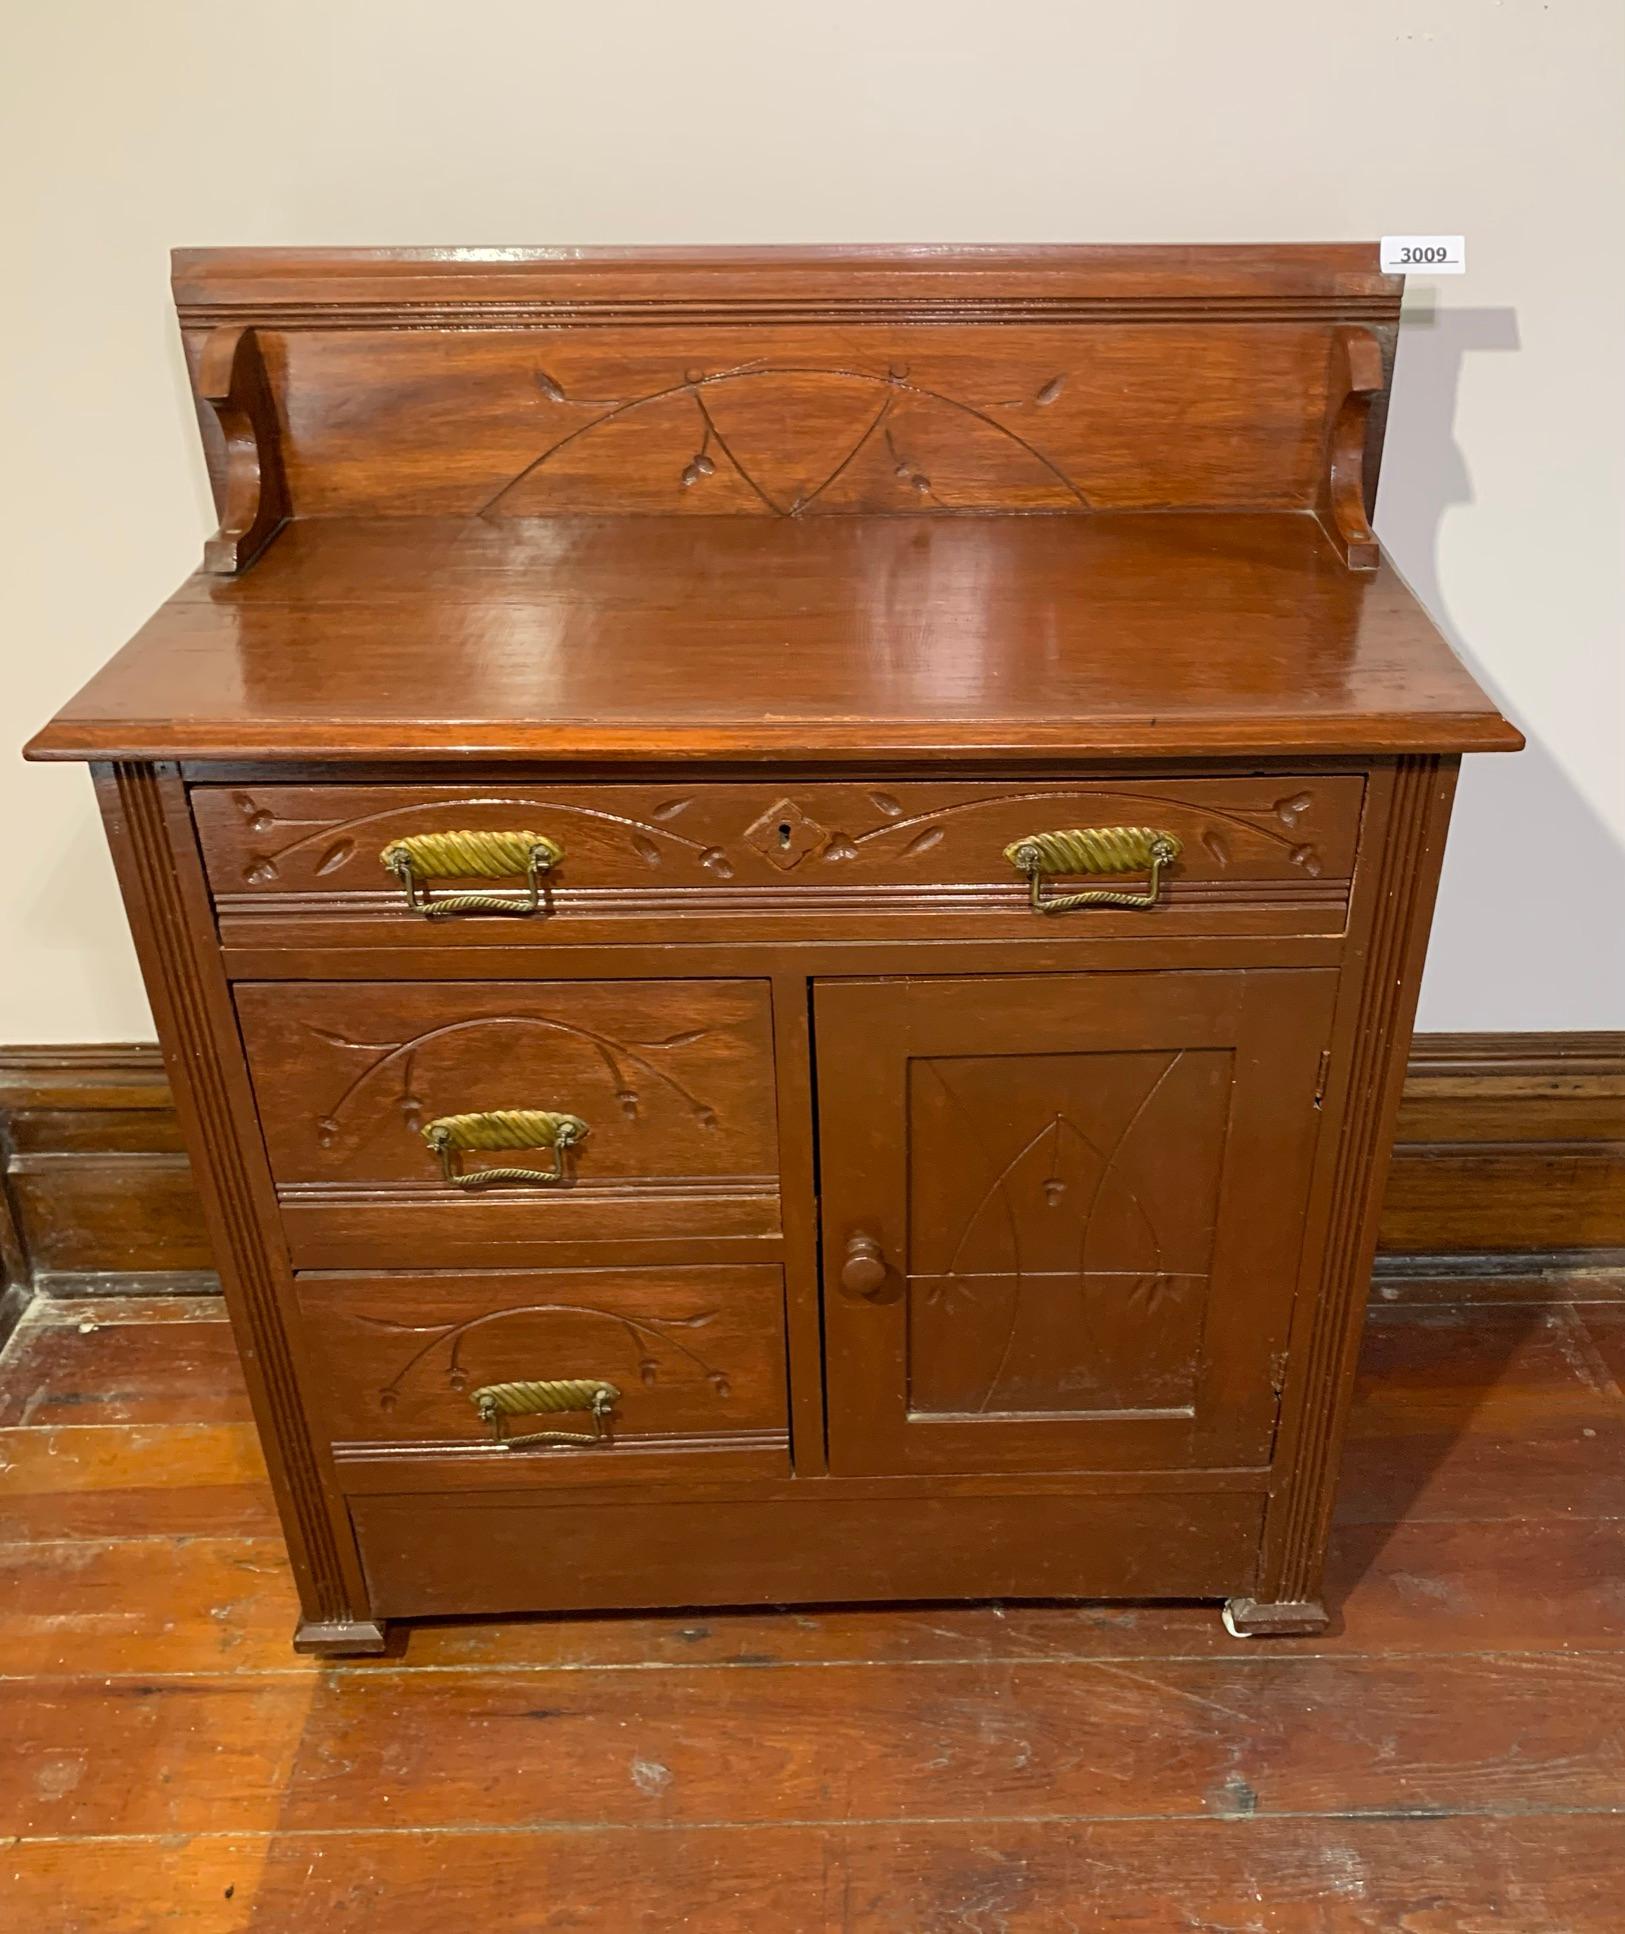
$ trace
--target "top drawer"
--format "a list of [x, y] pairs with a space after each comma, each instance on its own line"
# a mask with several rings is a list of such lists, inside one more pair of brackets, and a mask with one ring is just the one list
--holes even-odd
[[[522, 938], [670, 942], [678, 918], [683, 939], [770, 938], [903, 937], [1050, 938], [1081, 917], [1092, 931], [1134, 933], [1154, 921], [1161, 933], [1339, 933], [1343, 928], [1365, 784], [1360, 774], [1226, 774], [1039, 782], [746, 782], [483, 786], [380, 784], [198, 786], [191, 796], [209, 879], [227, 944], [510, 946]], [[1142, 827], [1169, 834], [1180, 848], [1149, 910], [1093, 905], [1052, 919], [1032, 910], [1028, 881], [1005, 854], [1010, 845], [1045, 831]], [[401, 841], [457, 832], [534, 834], [553, 849], [534, 916], [478, 906], [431, 917], [407, 904], [407, 888], [380, 856]], [[418, 880], [416, 899], [473, 890], [525, 902], [528, 883], [518, 870], [494, 877], [435, 875]], [[1143, 874], [1046, 881], [1045, 894], [1090, 886], [1141, 887]]]

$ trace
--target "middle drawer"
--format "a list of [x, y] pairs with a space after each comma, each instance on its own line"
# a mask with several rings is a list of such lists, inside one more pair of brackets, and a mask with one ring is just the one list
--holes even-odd
[[545, 1256], [552, 1245], [639, 1246], [713, 1237], [771, 1237], [779, 1231], [778, 1161], [770, 986], [757, 980], [481, 983], [242, 983], [235, 991], [238, 1017], [292, 1261], [299, 1267], [437, 1267]]

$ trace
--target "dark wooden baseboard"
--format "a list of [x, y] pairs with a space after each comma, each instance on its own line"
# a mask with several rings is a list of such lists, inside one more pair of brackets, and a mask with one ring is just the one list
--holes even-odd
[[76, 1045], [0, 1048], [0, 1231], [9, 1232], [5, 1255], [7, 1283], [45, 1294], [152, 1292], [217, 1288], [209, 1247], [159, 1052], [154, 1045]]
[[1573, 1266], [1625, 1252], [1625, 1032], [1508, 1034], [1441, 1034], [1417, 1036], [1409, 1067], [1381, 1227], [1380, 1248], [1385, 1257], [1526, 1257], [1542, 1253], [1571, 1260]]
[[[1412, 1055], [1381, 1229], [1379, 1292], [1447, 1295], [1456, 1278], [1501, 1281], [1509, 1296], [1573, 1295], [1575, 1281], [1625, 1262], [1625, 1032], [1420, 1035]], [[0, 1327], [30, 1291], [58, 1294], [185, 1291], [215, 1288], [209, 1248], [156, 1047], [72, 1045], [0, 1049], [0, 1256], [10, 1297], [0, 1300]]]

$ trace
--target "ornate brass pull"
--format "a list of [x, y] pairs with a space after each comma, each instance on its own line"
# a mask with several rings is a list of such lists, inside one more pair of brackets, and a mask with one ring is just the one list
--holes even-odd
[[[566, 1180], [564, 1152], [589, 1134], [588, 1124], [572, 1114], [532, 1110], [501, 1110], [436, 1118], [421, 1130], [426, 1143], [439, 1160], [444, 1180], [457, 1188], [474, 1189], [498, 1182], [555, 1185]], [[551, 1172], [521, 1167], [492, 1167], [462, 1171], [457, 1164], [458, 1152], [503, 1148], [553, 1148], [555, 1165]]]
[[[404, 837], [390, 843], [380, 853], [381, 863], [401, 880], [408, 909], [430, 919], [465, 913], [528, 915], [541, 909], [544, 875], [564, 857], [562, 847], [544, 836], [529, 832], [450, 831]], [[529, 890], [525, 897], [465, 891], [432, 898], [423, 883], [431, 878], [507, 877], [525, 875]]]
[[[1146, 909], [1156, 904], [1162, 869], [1178, 858], [1182, 843], [1173, 834], [1151, 828], [1113, 827], [1046, 832], [1028, 836], [1004, 849], [1006, 858], [1029, 877], [1032, 909], [1050, 914], [1092, 904]], [[1136, 871], [1148, 869], [1148, 885], [1143, 893], [1098, 889], [1044, 898], [1040, 886], [1045, 875], [1111, 874]]]
[[[613, 1442], [605, 1423], [621, 1393], [615, 1384], [596, 1378], [497, 1383], [477, 1388], [469, 1396], [482, 1421], [492, 1428], [497, 1444], [506, 1449], [544, 1444], [588, 1446]], [[578, 1410], [589, 1411], [594, 1425], [590, 1433], [555, 1430], [532, 1432], [512, 1437], [505, 1434], [505, 1419], [512, 1416], [563, 1413]]]
[[844, 1261], [840, 1274], [841, 1286], [846, 1293], [857, 1298], [869, 1299], [875, 1297], [886, 1285], [889, 1273], [880, 1244], [876, 1238], [864, 1232], [855, 1232], [848, 1237]]

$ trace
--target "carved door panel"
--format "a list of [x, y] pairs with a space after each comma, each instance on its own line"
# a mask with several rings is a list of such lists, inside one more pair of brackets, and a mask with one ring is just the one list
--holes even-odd
[[1260, 1464], [1269, 1456], [1319, 1114], [1316, 1091], [1337, 977], [1326, 970], [1245, 970], [821, 983], [816, 992], [831, 1467], [844, 1474], [1019, 1469], [1187, 1469]]

